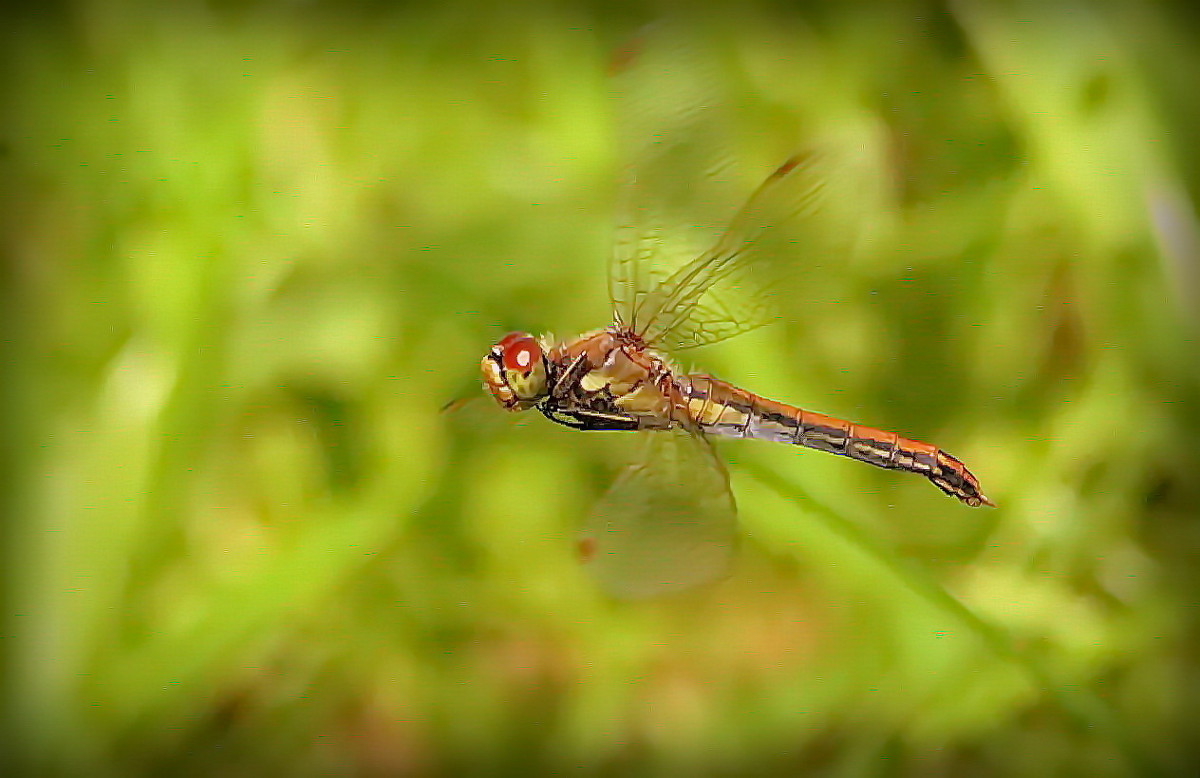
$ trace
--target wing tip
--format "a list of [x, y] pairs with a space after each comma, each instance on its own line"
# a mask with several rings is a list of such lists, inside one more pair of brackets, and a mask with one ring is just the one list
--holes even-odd
[[771, 178], [781, 178], [785, 176], [801, 164], [807, 156], [803, 154], [794, 154], [786, 160], [771, 174]]

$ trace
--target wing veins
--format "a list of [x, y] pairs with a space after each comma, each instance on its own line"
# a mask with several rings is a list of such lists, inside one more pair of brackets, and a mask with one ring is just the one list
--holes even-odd
[[[698, 302], [715, 284], [747, 266], [753, 249], [767, 230], [791, 219], [812, 208], [822, 192], [823, 182], [818, 179], [808, 181], [794, 206], [770, 221], [756, 226], [750, 223], [751, 216], [762, 209], [769, 191], [798, 171], [811, 172], [815, 156], [794, 156], [778, 168], [760, 184], [731, 220], [712, 248], [678, 269], [663, 282], [661, 287], [670, 290], [665, 293], [636, 293], [632, 319], [641, 321], [636, 330], [653, 342], [666, 340], [688, 323], [689, 316], [695, 315], [692, 304]], [[744, 328], [733, 321], [734, 326], [728, 333], [712, 339], [694, 338], [692, 345], [715, 342], [756, 328], [768, 322], [748, 323]], [[698, 334], [704, 330], [705, 320], [693, 321]], [[643, 318], [648, 304], [653, 305], [648, 319]], [[658, 324], [666, 318], [666, 326]]]

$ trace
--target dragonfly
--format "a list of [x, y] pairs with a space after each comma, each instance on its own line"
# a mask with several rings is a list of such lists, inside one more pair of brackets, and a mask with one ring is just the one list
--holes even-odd
[[[750, 197], [712, 247], [668, 274], [644, 272], [649, 252], [636, 246], [615, 252], [608, 274], [614, 319], [610, 326], [563, 340], [512, 331], [492, 346], [480, 363], [485, 390], [502, 408], [515, 413], [535, 409], [551, 421], [575, 430], [646, 433], [641, 456], [619, 476], [598, 505], [579, 549], [586, 563], [597, 563], [608, 588], [634, 596], [664, 589], [683, 588], [718, 575], [725, 567], [735, 510], [726, 472], [709, 442], [712, 437], [750, 438], [810, 448], [846, 457], [877, 467], [922, 475], [943, 492], [971, 507], [994, 505], [981, 490], [978, 480], [960, 460], [934, 445], [767, 398], [710, 375], [680, 371], [667, 355], [671, 349], [725, 341], [758, 323], [721, 318], [728, 307], [703, 304], [718, 285], [750, 267], [758, 257], [757, 242], [766, 227], [760, 217], [792, 178], [801, 177], [800, 191], [814, 193], [820, 187], [804, 157], [793, 157], [773, 171]], [[670, 554], [673, 560], [660, 559], [655, 570], [654, 555]]]
[[[613, 323], [568, 339], [512, 331], [495, 343], [480, 361], [484, 389], [503, 409], [516, 413], [535, 409], [549, 420], [574, 430], [638, 433], [641, 450], [597, 502], [581, 530], [578, 548], [582, 561], [605, 589], [622, 597], [642, 597], [687, 588], [719, 577], [726, 571], [736, 539], [736, 509], [726, 469], [710, 442], [717, 437], [758, 439], [824, 451], [886, 469], [918, 474], [967, 506], [993, 506], [966, 465], [937, 446], [767, 398], [711, 375], [682, 371], [670, 357], [674, 352], [723, 341], [770, 322], [767, 278], [779, 244], [768, 239], [784, 223], [813, 223], [831, 199], [829, 184], [846, 165], [832, 164], [819, 152], [793, 155], [767, 175], [731, 218], [713, 217], [724, 228], [691, 234], [690, 252], [671, 249], [664, 226], [664, 201], [679, 200], [693, 219], [694, 187], [673, 174], [684, 165], [697, 163], [711, 181], [731, 165], [724, 150], [706, 155], [705, 141], [665, 139], [691, 127], [691, 138], [716, 138], [721, 123], [713, 120], [720, 97], [710, 91], [713, 59], [686, 46], [659, 46], [676, 61], [653, 60], [654, 48], [636, 55], [646, 63], [632, 75], [651, 85], [648, 92], [629, 88], [623, 95], [634, 144], [642, 145], [641, 165], [631, 165], [624, 190], [628, 200], [607, 271]], [[650, 187], [656, 163], [664, 186]], [[664, 84], [664, 76], [690, 80]]]

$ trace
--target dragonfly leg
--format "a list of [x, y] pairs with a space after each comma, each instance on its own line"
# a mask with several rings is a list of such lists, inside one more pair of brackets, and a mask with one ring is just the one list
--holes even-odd
[[633, 431], [639, 428], [638, 422], [636, 418], [581, 409], [575, 409], [568, 411], [542, 404], [539, 409], [547, 419], [570, 428], [585, 431]]
[[585, 354], [579, 354], [563, 372], [556, 378], [550, 396], [559, 400], [570, 394], [572, 388], [582, 376], [588, 372], [590, 366]]

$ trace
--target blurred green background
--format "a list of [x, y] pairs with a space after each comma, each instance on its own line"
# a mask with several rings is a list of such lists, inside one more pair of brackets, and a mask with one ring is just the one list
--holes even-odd
[[4, 20], [3, 259], [5, 517], [3, 525], [3, 756], [8, 774], [440, 774], [582, 768], [585, 774], [1063, 775], [1196, 774], [1200, 713], [1200, 402], [1200, 241], [1197, 226], [1200, 29], [1187, 4], [907, 2], [871, 7], [745, 4], [692, 21], [722, 45], [713, 70], [736, 94], [750, 182], [812, 136], [860, 150], [876, 195], [852, 204], [872, 226], [844, 257], [795, 257], [808, 270], [780, 303], [780, 323], [684, 359], [762, 394], [936, 442], [966, 461], [1000, 508], [970, 511], [915, 478], [820, 454], [751, 442], [721, 443], [742, 513], [742, 548], [728, 580], [686, 595], [633, 604], [608, 600], [573, 562], [572, 533], [633, 442], [622, 435], [581, 435], [532, 417], [514, 421], [485, 400], [439, 415], [445, 401], [478, 393], [478, 359], [508, 329], [573, 333], [606, 324], [605, 275], [621, 156], [606, 70], [615, 50], [671, 4], [480, 4], [438, 8], [388, 4], [75, 2]]

